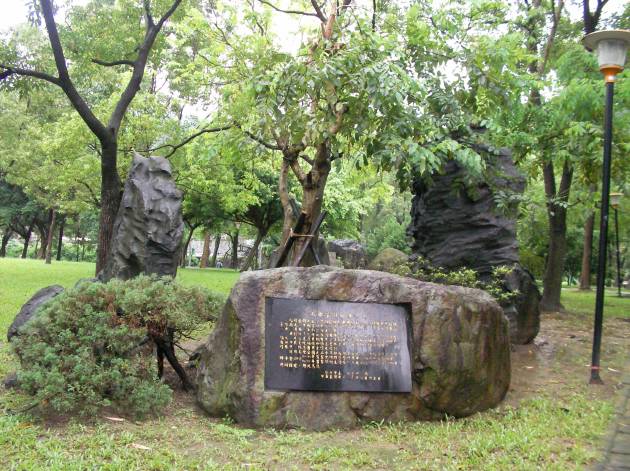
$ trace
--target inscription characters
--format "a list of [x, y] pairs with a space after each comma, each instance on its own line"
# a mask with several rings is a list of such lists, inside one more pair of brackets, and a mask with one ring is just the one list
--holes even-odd
[[284, 389], [409, 391], [411, 386], [408, 335], [408, 312], [403, 306], [372, 303], [359, 303], [268, 298], [267, 303], [266, 336], [266, 383], [267, 387]]

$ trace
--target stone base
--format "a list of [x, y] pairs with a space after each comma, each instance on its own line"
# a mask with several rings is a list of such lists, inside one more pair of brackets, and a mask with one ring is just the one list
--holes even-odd
[[[233, 289], [215, 329], [202, 349], [197, 378], [197, 399], [202, 408], [214, 416], [230, 416], [241, 424], [256, 427], [298, 427], [314, 430], [355, 427], [366, 421], [432, 420], [448, 415], [462, 417], [496, 406], [507, 392], [510, 380], [510, 353], [508, 323], [502, 310], [488, 294], [478, 290], [426, 283], [381, 272], [361, 270], [346, 270], [322, 266], [307, 268], [284, 268], [244, 273]], [[407, 303], [411, 304], [412, 368], [412, 393], [266, 391], [264, 387], [265, 347], [265, 297], [320, 299], [356, 302]]]

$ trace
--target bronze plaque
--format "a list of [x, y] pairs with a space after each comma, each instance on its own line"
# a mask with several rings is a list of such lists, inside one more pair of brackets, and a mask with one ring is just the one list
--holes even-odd
[[348, 391], [387, 392], [410, 392], [412, 387], [411, 376], [410, 310], [408, 305], [277, 298], [266, 298], [265, 333], [265, 388], [273, 390]]

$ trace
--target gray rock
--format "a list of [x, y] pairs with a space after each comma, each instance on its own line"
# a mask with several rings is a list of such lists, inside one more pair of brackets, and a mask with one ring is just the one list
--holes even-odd
[[526, 344], [531, 342], [538, 335], [540, 328], [540, 312], [538, 307], [540, 302], [541, 296], [537, 285], [534, 278], [531, 273], [519, 264], [516, 264], [513, 270], [505, 277], [504, 282], [506, 290], [517, 294], [513, 299], [508, 302], [502, 303], [505, 314], [510, 323], [510, 334], [512, 343], [519, 344]]
[[[408, 232], [413, 239], [413, 252], [427, 259], [431, 264], [450, 270], [464, 267], [474, 269], [482, 280], [490, 279], [494, 267], [505, 265], [512, 266], [519, 264], [518, 245], [516, 235], [516, 220], [517, 204], [502, 211], [497, 209], [494, 197], [497, 191], [523, 193], [525, 180], [514, 164], [509, 150], [503, 149], [488, 166], [485, 182], [466, 187], [466, 171], [453, 161], [447, 163], [442, 173], [434, 176], [430, 185], [423, 181], [415, 181], [412, 208], [412, 220]], [[532, 339], [538, 332], [540, 310], [538, 306], [540, 295], [531, 275], [519, 266], [507, 285], [520, 286], [523, 291], [516, 304], [506, 306], [506, 315], [513, 321], [511, 330], [513, 343], [522, 343], [524, 339]], [[488, 151], [485, 147], [479, 151]]]
[[7, 339], [10, 341], [15, 336], [19, 335], [19, 329], [36, 315], [37, 310], [47, 302], [55, 297], [64, 291], [63, 287], [59, 285], [53, 285], [41, 289], [23, 305], [10, 326], [7, 333]]
[[16, 372], [13, 372], [9, 374], [3, 379], [3, 385], [5, 389], [9, 389], [16, 388], [19, 386], [19, 382], [18, 377]]
[[370, 263], [368, 267], [370, 270], [391, 271], [401, 264], [407, 262], [408, 256], [403, 252], [397, 249], [391, 248], [386, 248], [379, 253]]
[[[214, 416], [230, 416], [243, 425], [259, 427], [303, 427], [309, 429], [351, 428], [370, 421], [432, 420], [448, 415], [462, 417], [497, 405], [507, 392], [510, 381], [510, 352], [508, 323], [500, 307], [487, 293], [478, 290], [427, 283], [382, 272], [342, 269], [325, 266], [306, 268], [283, 268], [243, 273], [234, 287], [214, 331], [201, 351], [197, 379], [197, 399], [202, 408]], [[272, 297], [384, 303], [411, 303], [412, 393], [273, 391], [264, 390], [265, 342], [265, 297]]]
[[181, 243], [184, 227], [181, 210], [182, 200], [182, 192], [177, 189], [172, 177], [170, 162], [162, 157], [145, 157], [135, 154], [125, 186], [120, 208], [115, 221], [110, 256], [103, 271], [97, 277], [102, 281], [107, 281], [113, 278], [129, 279], [142, 274], [154, 274], [162, 276], [175, 276], [180, 257]]
[[328, 244], [328, 251], [336, 254], [337, 258], [341, 260], [344, 268], [351, 269], [361, 269], [366, 267], [366, 251], [362, 244], [355, 240], [347, 239], [341, 239], [339, 240], [331, 240]]

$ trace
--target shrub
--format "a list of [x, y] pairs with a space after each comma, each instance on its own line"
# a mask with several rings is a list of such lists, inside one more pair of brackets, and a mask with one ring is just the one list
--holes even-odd
[[58, 296], [43, 306], [36, 316], [21, 329], [20, 335], [12, 341], [14, 351], [20, 359], [21, 367], [18, 376], [21, 388], [33, 395], [38, 402], [60, 412], [79, 412], [83, 414], [93, 414], [106, 405], [139, 417], [157, 412], [171, 400], [171, 389], [159, 381], [153, 355], [154, 347], [152, 340], [158, 336], [168, 333], [175, 344], [184, 336], [188, 336], [203, 323], [215, 318], [224, 298], [197, 287], [185, 287], [171, 280], [146, 277], [139, 277], [128, 281], [113, 280], [107, 283], [83, 283]]
[[512, 267], [506, 266], [500, 266], [494, 267], [493, 272], [488, 280], [480, 280], [478, 274], [475, 270], [467, 268], [462, 268], [454, 270], [448, 270], [441, 267], [431, 265], [428, 261], [421, 257], [417, 256], [413, 261], [398, 264], [391, 272], [401, 276], [405, 276], [424, 281], [441, 284], [462, 286], [484, 290], [494, 297], [499, 304], [508, 303], [520, 293], [506, 289], [504, 282], [505, 277], [512, 271]]

